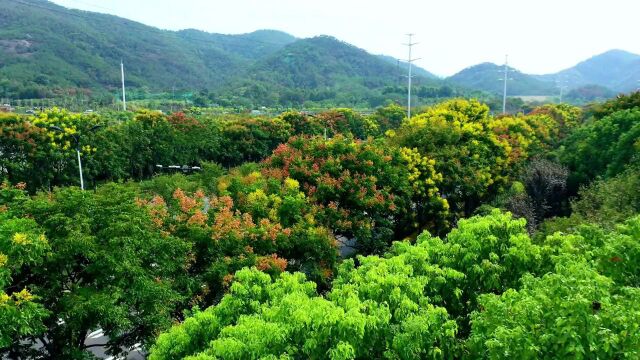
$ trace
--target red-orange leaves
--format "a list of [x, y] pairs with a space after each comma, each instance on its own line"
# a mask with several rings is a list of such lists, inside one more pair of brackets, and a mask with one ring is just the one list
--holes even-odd
[[257, 266], [256, 266], [259, 270], [264, 271], [274, 270], [280, 272], [285, 271], [287, 264], [287, 259], [279, 258], [277, 254], [273, 254], [269, 256], [263, 256], [258, 258]]
[[338, 135], [329, 140], [319, 137], [292, 137], [287, 144], [279, 146], [264, 163], [263, 175], [279, 174], [296, 180], [309, 199], [318, 209], [317, 217], [323, 224], [339, 234], [351, 238], [356, 236], [363, 247], [363, 251], [374, 251], [385, 246], [387, 241], [391, 240], [396, 232], [407, 230], [403, 225], [410, 222], [403, 218], [412, 216], [405, 210], [411, 207], [412, 190], [409, 182], [406, 167], [397, 149], [372, 140], [362, 141]]

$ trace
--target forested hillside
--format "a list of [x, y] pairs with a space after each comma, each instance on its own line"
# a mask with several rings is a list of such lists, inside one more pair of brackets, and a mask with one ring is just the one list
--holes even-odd
[[600, 85], [616, 92], [626, 92], [635, 90], [639, 87], [638, 80], [640, 77], [640, 55], [635, 54], [620, 50], [611, 50], [588, 59], [572, 67], [554, 74], [539, 76], [542, 79], [560, 83], [570, 88], [574, 88], [586, 85]]
[[[172, 101], [179, 99], [200, 106], [221, 106], [242, 108], [307, 106], [312, 108], [338, 106], [374, 108], [388, 101], [403, 101], [407, 64], [385, 55], [372, 55], [361, 49], [328, 36], [299, 39], [281, 31], [263, 30], [237, 35], [214, 34], [192, 29], [177, 31], [166, 31], [114, 16], [68, 9], [44, 0], [0, 0], [0, 97], [4, 99], [51, 99], [54, 103], [63, 104], [63, 99], [78, 98], [98, 106], [113, 105], [119, 97], [121, 60], [125, 63], [126, 81], [132, 99], [156, 98]], [[508, 83], [508, 95], [513, 96], [532, 95], [557, 96], [561, 85], [567, 91], [576, 90], [568, 99], [579, 103], [608, 97], [614, 92], [635, 90], [640, 69], [640, 56], [617, 50], [602, 54], [559, 73], [546, 75], [528, 75], [511, 68]], [[467, 68], [443, 81], [419, 66], [414, 69], [416, 105], [433, 104], [437, 99], [455, 96], [481, 96], [487, 99], [502, 93], [502, 66], [484, 63]], [[602, 89], [594, 92], [594, 86]]]
[[[230, 87], [257, 101], [271, 97], [272, 101], [265, 103], [271, 105], [285, 99], [295, 103], [302, 103], [306, 100], [318, 102], [336, 99], [341, 103], [356, 105], [364, 100], [375, 106], [382, 105], [388, 97], [383, 97], [381, 91], [385, 86], [397, 84], [400, 74], [397, 67], [384, 61], [379, 57], [372, 55], [361, 49], [328, 36], [321, 36], [297, 41], [260, 60], [250, 67], [246, 75]], [[418, 78], [415, 84], [424, 86], [439, 87], [441, 81], [436, 79]]]
[[[364, 104], [381, 105], [382, 87], [398, 84], [399, 69], [381, 58], [356, 47], [326, 36], [299, 40], [289, 34], [272, 30], [263, 30], [241, 35], [212, 34], [196, 30], [165, 31], [114, 16], [68, 9], [43, 0], [1, 0], [0, 8], [0, 94], [6, 98], [26, 98], [61, 97], [89, 91], [97, 95], [116, 91], [120, 86], [120, 61], [125, 62], [126, 82], [130, 90], [143, 89], [147, 92], [160, 93], [206, 91], [207, 102], [246, 106], [303, 104], [307, 100], [347, 105]], [[439, 81], [433, 79], [421, 83], [439, 86]], [[351, 93], [351, 98], [343, 98], [344, 91]]]
[[[502, 93], [504, 82], [500, 80], [504, 78], [504, 67], [490, 63], [482, 63], [465, 69], [446, 79], [453, 83], [470, 88], [483, 90], [491, 93], [498, 94]], [[508, 71], [508, 90], [510, 95], [554, 95], [557, 91], [554, 83], [536, 79], [535, 77], [523, 73], [509, 66]]]
[[118, 89], [120, 77], [119, 65], [121, 59], [126, 63], [127, 82], [130, 87], [146, 87], [156, 90], [165, 90], [173, 87], [195, 89], [217, 87], [247, 66], [257, 57], [266, 55], [295, 40], [289, 35], [272, 31], [241, 35], [210, 34], [188, 30], [177, 32], [165, 31], [113, 16], [67, 9], [43, 0], [1, 0], [0, 7], [1, 30], [0, 75], [11, 97], [19, 96], [21, 91], [45, 91], [51, 88], [61, 88]]
[[[541, 95], [554, 96], [558, 94], [561, 86], [565, 91], [574, 91], [581, 92], [569, 98], [575, 100], [583, 99], [590, 100], [610, 98], [611, 94], [632, 91], [638, 89], [638, 78], [640, 78], [640, 55], [633, 54], [622, 50], [610, 50], [579, 63], [572, 67], [553, 74], [537, 75], [526, 74], [510, 67], [508, 81], [509, 95]], [[500, 80], [503, 76], [504, 70], [503, 66], [490, 63], [483, 63], [465, 69], [446, 79], [451, 82], [469, 88], [482, 90], [492, 93], [501, 93], [503, 84]]]

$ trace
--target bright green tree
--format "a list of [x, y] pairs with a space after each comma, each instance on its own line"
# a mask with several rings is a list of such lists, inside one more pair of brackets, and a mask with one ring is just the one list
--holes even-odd
[[538, 278], [528, 275], [523, 277], [521, 290], [510, 289], [501, 295], [488, 294], [479, 296], [480, 310], [472, 315], [472, 333], [468, 340], [469, 358], [478, 359], [590, 359], [637, 358], [640, 354], [640, 288], [616, 288], [612, 280], [600, 274], [584, 263], [573, 262], [567, 257], [567, 263], [558, 265], [555, 272]]

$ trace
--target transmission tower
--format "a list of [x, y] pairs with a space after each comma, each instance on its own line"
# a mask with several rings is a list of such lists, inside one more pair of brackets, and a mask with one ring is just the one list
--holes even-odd
[[504, 75], [503, 96], [503, 114], [506, 114], [506, 105], [507, 91], [508, 71], [508, 55], [505, 55], [504, 71]]
[[407, 118], [410, 119], [411, 117], [411, 95], [412, 79], [413, 75], [412, 74], [412, 63], [415, 61], [420, 60], [420, 58], [412, 58], [412, 47], [417, 44], [412, 42], [412, 38], [415, 34], [411, 33], [407, 34], [408, 38], [408, 43], [404, 44], [404, 45], [408, 46], [408, 57], [407, 61], [408, 65], [408, 80], [407, 103]]
[[124, 67], [122, 59], [121, 62], [121, 72], [122, 90], [122, 95], [123, 107], [123, 111], [126, 111], [126, 99], [124, 73]]

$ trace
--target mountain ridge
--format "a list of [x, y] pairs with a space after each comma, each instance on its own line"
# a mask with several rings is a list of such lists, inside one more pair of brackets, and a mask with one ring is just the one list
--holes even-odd
[[[515, 79], [508, 84], [508, 93], [515, 96], [538, 95], [554, 95], [559, 93], [561, 85], [566, 91], [588, 87], [599, 86], [613, 92], [627, 92], [636, 89], [640, 84], [640, 55], [618, 49], [612, 49], [584, 60], [573, 66], [555, 73], [538, 75], [524, 73], [514, 68], [509, 67], [510, 78]], [[445, 78], [453, 83], [470, 88], [477, 89], [497, 94], [502, 92], [502, 84], [498, 85], [496, 80], [502, 77], [503, 66], [486, 62], [468, 67], [451, 76]], [[489, 66], [492, 72], [487, 73]]]
[[[380, 94], [384, 86], [397, 84], [397, 68], [377, 56], [333, 37], [323, 36], [301, 39], [281, 31], [264, 29], [244, 34], [217, 34], [194, 29], [185, 29], [177, 31], [163, 30], [116, 16], [70, 9], [42, 0], [0, 0], [0, 87], [0, 92], [9, 97], [34, 98], [48, 96], [42, 92], [61, 91], [70, 88], [101, 89], [115, 94], [120, 86], [120, 61], [124, 60], [127, 86], [145, 91], [166, 92], [176, 88], [190, 91], [202, 89], [230, 97], [247, 90], [245, 84], [254, 81], [258, 84], [248, 90], [269, 97], [268, 90], [282, 91], [286, 87], [291, 93], [302, 89], [318, 97], [318, 93], [333, 94], [351, 89], [369, 96]], [[287, 52], [294, 52], [297, 59], [287, 57]]]
[[[468, 67], [449, 77], [446, 80], [458, 85], [481, 90], [496, 94], [502, 93], [504, 84], [503, 80], [504, 76], [504, 66], [488, 62], [485, 62]], [[554, 85], [550, 83], [521, 72], [513, 67], [508, 67], [508, 95], [531, 96], [553, 94]]]
[[[342, 96], [340, 92], [355, 92], [360, 97], [378, 97], [382, 94], [389, 94], [388, 88], [403, 86], [408, 64], [386, 55], [377, 55], [327, 35], [301, 39], [282, 31], [265, 29], [243, 34], [217, 34], [194, 29], [163, 30], [131, 20], [111, 15], [65, 8], [45, 0], [0, 0], [0, 93], [6, 97], [35, 98], [85, 89], [115, 93], [120, 85], [119, 62], [124, 60], [127, 86], [147, 92], [165, 92], [175, 88], [190, 91], [202, 89], [233, 99], [247, 92], [257, 103], [269, 98], [272, 104], [276, 96], [294, 97], [302, 101]], [[634, 90], [640, 85], [640, 56], [623, 50], [613, 49], [585, 60], [572, 67], [553, 74], [531, 75], [510, 67], [509, 96], [543, 95], [556, 96], [561, 85], [565, 90], [582, 89], [579, 93], [604, 94]], [[502, 94], [502, 65], [481, 63], [466, 68], [448, 78], [441, 78], [415, 65], [416, 86], [441, 87], [449, 84], [497, 95]]]

